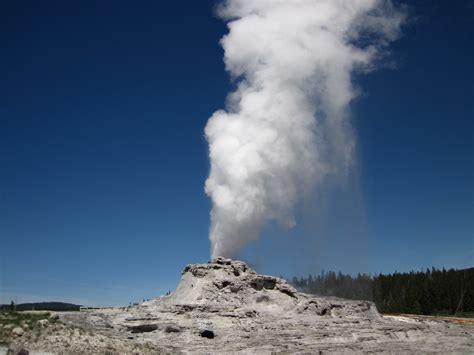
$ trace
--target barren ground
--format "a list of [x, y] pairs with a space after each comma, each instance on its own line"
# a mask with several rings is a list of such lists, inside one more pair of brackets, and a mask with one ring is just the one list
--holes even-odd
[[474, 348], [474, 325], [472, 321], [405, 315], [380, 316], [372, 302], [319, 298], [299, 293], [283, 280], [269, 276], [257, 274], [242, 262], [219, 258], [208, 264], [188, 265], [184, 271], [182, 279], [176, 291], [168, 296], [163, 296], [137, 306], [80, 312], [59, 312], [45, 321], [38, 320], [22, 325], [23, 334], [14, 334], [12, 329], [4, 329], [0, 333], [5, 344], [4, 353], [9, 346], [14, 354], [25, 348], [32, 353], [121, 353], [198, 352], [243, 352], [247, 353], [296, 352], [304, 353], [309, 352], [336, 353], [349, 352], [406, 353], [446, 352], [471, 353]]

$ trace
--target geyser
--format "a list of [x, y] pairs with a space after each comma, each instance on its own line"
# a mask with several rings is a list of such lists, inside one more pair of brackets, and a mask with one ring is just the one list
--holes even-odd
[[212, 200], [210, 237], [213, 256], [235, 257], [245, 243], [257, 238], [262, 227], [267, 221], [275, 221], [290, 228], [296, 223], [292, 211], [301, 197], [319, 187], [329, 175], [344, 175], [352, 163], [355, 140], [349, 121], [348, 105], [357, 94], [350, 76], [357, 70], [370, 71], [389, 42], [397, 37], [404, 14], [393, 7], [389, 1], [379, 0], [226, 0], [217, 9], [219, 16], [228, 22], [229, 33], [221, 39], [226, 68], [236, 82], [236, 88], [228, 97], [227, 108], [214, 113], [207, 123], [205, 134], [209, 144], [211, 170], [204, 189]]

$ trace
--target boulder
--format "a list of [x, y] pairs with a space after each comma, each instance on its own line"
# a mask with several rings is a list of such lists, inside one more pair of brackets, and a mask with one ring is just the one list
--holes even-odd
[[43, 328], [48, 326], [49, 322], [47, 319], [42, 319], [38, 321], [37, 324], [41, 327]]
[[13, 334], [17, 336], [21, 336], [25, 333], [24, 332], [23, 328], [19, 327], [15, 327], [14, 329], [13, 327], [12, 334]]

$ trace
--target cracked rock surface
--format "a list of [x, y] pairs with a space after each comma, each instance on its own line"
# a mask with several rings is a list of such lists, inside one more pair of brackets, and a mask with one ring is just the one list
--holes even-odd
[[279, 278], [258, 274], [243, 262], [221, 258], [217, 258], [207, 264], [194, 264], [186, 266], [179, 285], [175, 292], [132, 307], [107, 309], [82, 312], [68, 312], [58, 313], [63, 327], [48, 335], [39, 335], [35, 341], [25, 341], [29, 337], [24, 335], [14, 338], [14, 346], [30, 350], [55, 353], [82, 352], [133, 353], [186, 352], [243, 352], [247, 353], [296, 352], [327, 352], [332, 353], [353, 352], [404, 353], [437, 352], [471, 352], [474, 347], [474, 324], [455, 324], [439, 321], [380, 315], [372, 302], [322, 298], [299, 293], [285, 281]]

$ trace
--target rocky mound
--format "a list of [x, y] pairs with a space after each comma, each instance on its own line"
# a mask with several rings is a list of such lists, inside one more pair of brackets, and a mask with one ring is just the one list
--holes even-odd
[[206, 264], [191, 264], [186, 266], [182, 274], [181, 280], [175, 292], [168, 296], [158, 298], [148, 304], [164, 305], [187, 311], [195, 310], [202, 312], [235, 312], [236, 316], [243, 313], [248, 315], [271, 314], [285, 315], [307, 313], [323, 316], [341, 316], [349, 317], [354, 316], [372, 318], [379, 316], [374, 304], [366, 301], [346, 303], [337, 300], [321, 299], [300, 293], [283, 279], [271, 276], [258, 274], [244, 262], [218, 257]]
[[233, 305], [240, 303], [257, 303], [266, 298], [278, 299], [287, 302], [297, 298], [297, 291], [283, 280], [272, 276], [260, 275], [250, 268], [244, 262], [231, 260], [219, 257], [206, 264], [190, 264], [184, 269], [181, 281], [177, 289], [169, 299], [176, 304], [182, 303], [203, 304], [224, 304], [229, 303]]

